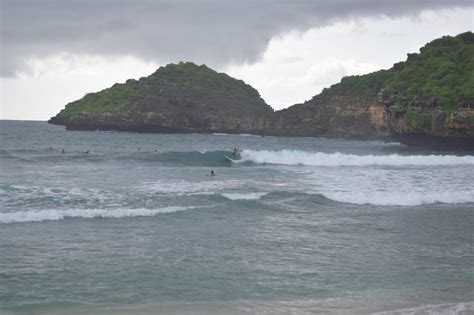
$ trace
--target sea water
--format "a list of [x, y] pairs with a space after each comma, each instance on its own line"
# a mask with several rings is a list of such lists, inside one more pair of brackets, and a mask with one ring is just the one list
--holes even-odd
[[[148, 134], [118, 132], [70, 131], [42, 122], [0, 121], [0, 314], [419, 314], [474, 314], [474, 157], [470, 151], [460, 154], [414, 150], [395, 143], [304, 138], [266, 137], [248, 135]], [[234, 163], [226, 159], [236, 145], [241, 149]], [[217, 176], [207, 176], [212, 169]]]

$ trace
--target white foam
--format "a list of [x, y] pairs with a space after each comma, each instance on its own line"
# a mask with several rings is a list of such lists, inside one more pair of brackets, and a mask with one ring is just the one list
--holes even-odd
[[414, 155], [406, 156], [394, 154], [388, 155], [359, 155], [339, 153], [331, 153], [333, 154], [310, 152], [295, 150], [267, 151], [266, 150], [244, 150], [240, 153], [241, 157], [240, 163], [248, 161], [261, 164], [303, 165], [314, 166], [358, 166], [381, 165], [403, 166], [418, 165], [416, 166], [447, 165], [474, 165], [474, 156], [435, 155]]
[[143, 189], [156, 193], [166, 194], [183, 195], [208, 194], [213, 194], [217, 191], [224, 189], [233, 189], [238, 188], [246, 184], [246, 182], [237, 180], [208, 180], [192, 182], [181, 180], [174, 181], [172, 180], [160, 180], [153, 182], [143, 183]]
[[232, 200], [257, 200], [266, 195], [268, 193], [264, 192], [260, 192], [256, 193], [246, 193], [248, 194], [242, 193], [222, 193], [221, 195], [226, 198]]
[[249, 134], [239, 134], [239, 136], [246, 137], [261, 137], [259, 135]]
[[425, 204], [434, 204], [438, 203], [453, 204], [474, 203], [474, 191], [464, 191], [456, 192], [450, 191], [428, 192], [412, 192], [408, 191], [404, 192], [382, 192], [378, 191], [364, 192], [334, 192], [321, 192], [322, 195], [327, 198], [335, 201], [363, 205], [396, 206], [417, 206]]
[[426, 305], [421, 306], [414, 308], [409, 308], [396, 310], [392, 311], [388, 311], [373, 313], [373, 315], [416, 315], [420, 314], [427, 315], [453, 315], [470, 314], [474, 313], [474, 302], [465, 302], [467, 303], [448, 304]]
[[122, 218], [129, 217], [152, 216], [162, 213], [169, 213], [179, 211], [189, 210], [197, 207], [185, 207], [171, 206], [173, 207], [168, 207], [152, 209], [138, 208], [140, 209], [80, 209], [58, 210], [32, 210], [8, 213], [0, 213], [0, 223], [38, 222], [47, 221], [55, 221], [62, 220], [66, 218]]

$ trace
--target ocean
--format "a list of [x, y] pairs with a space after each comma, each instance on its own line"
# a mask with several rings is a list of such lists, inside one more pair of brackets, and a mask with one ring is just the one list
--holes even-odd
[[[63, 127], [28, 121], [0, 121], [0, 314], [365, 314], [474, 314], [474, 153], [433, 152], [408, 148], [396, 143], [308, 138], [267, 137], [223, 134], [144, 134], [120, 132], [65, 131]], [[234, 162], [225, 159], [235, 145], [241, 149]], [[207, 176], [212, 169], [216, 176]]]

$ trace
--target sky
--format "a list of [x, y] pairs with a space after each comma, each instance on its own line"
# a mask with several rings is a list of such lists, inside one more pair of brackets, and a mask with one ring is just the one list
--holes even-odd
[[406, 54], [418, 51], [421, 46], [438, 37], [472, 31], [474, 27], [474, 5], [472, 0], [284, 0], [204, 0], [198, 1], [180, 0], [0, 0], [0, 119], [47, 120], [61, 110], [67, 103], [120, 82], [149, 75], [162, 65], [184, 61], [206, 64], [216, 70], [243, 80], [257, 89], [266, 102], [277, 110], [310, 99], [324, 88], [338, 82], [343, 76], [368, 73], [376, 70], [389, 68], [395, 63], [406, 59]]

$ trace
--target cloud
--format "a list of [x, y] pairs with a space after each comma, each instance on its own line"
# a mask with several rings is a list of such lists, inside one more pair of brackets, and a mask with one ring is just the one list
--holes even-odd
[[336, 0], [278, 1], [264, 0], [260, 1], [248, 0], [236, 1], [230, 0], [178, 1], [88, 0], [1, 0], [1, 60], [0, 75], [13, 76], [24, 70], [28, 60], [62, 54], [78, 54], [112, 56], [135, 56], [147, 62], [175, 62], [181, 60], [190, 60], [216, 67], [229, 63], [253, 63], [260, 59], [271, 39], [280, 34], [294, 30], [301, 31], [323, 26], [349, 18], [376, 16], [396, 17], [403, 15], [416, 15], [420, 10], [450, 7], [466, 7], [472, 5], [471, 0], [420, 0], [406, 1], [372, 0]]
[[20, 70], [17, 77], [0, 78], [0, 119], [19, 119], [42, 120], [48, 119], [59, 111], [68, 103], [83, 97], [87, 93], [100, 91], [118, 82], [123, 83], [128, 79], [133, 78], [137, 79], [150, 74], [159, 66], [154, 63], [147, 63], [135, 57], [130, 56], [106, 58], [93, 55], [74, 55], [64, 53], [44, 58], [29, 58], [24, 67], [27, 71]]
[[310, 99], [324, 88], [336, 83], [344, 76], [369, 73], [376, 70], [389, 68], [396, 62], [405, 60], [407, 53], [416, 52], [429, 41], [444, 35], [456, 35], [472, 28], [472, 11], [461, 9], [426, 10], [415, 16], [405, 16], [394, 18], [378, 17], [355, 18], [350, 20], [337, 22], [328, 26], [310, 29], [304, 32], [292, 31], [273, 38], [259, 61], [253, 63], [235, 64], [228, 65], [223, 70], [233, 76], [242, 79], [258, 89], [264, 99], [276, 109], [282, 109], [298, 102]]

